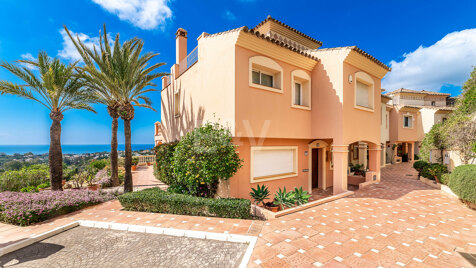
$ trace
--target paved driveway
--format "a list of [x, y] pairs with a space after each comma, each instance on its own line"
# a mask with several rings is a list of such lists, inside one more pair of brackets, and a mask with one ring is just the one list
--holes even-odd
[[250, 267], [318, 267], [322, 266], [345, 267], [397, 267], [406, 266], [429, 267], [472, 267], [455, 252], [457, 248], [476, 253], [476, 212], [465, 207], [459, 201], [452, 199], [416, 180], [416, 174], [408, 162], [390, 166], [382, 170], [382, 183], [357, 191], [355, 195], [267, 222], [263, 227], [249, 264]]
[[238, 267], [245, 252], [248, 244], [162, 235], [81, 227], [76, 227], [69, 230], [19, 250], [0, 257], [0, 267], [119, 267]]

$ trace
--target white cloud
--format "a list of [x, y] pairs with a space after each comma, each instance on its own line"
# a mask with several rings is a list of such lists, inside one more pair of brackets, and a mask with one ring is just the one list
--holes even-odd
[[434, 44], [428, 47], [421, 46], [414, 51], [403, 55], [404, 59], [400, 62], [392, 61], [389, 63], [392, 70], [382, 81], [382, 87], [389, 91], [401, 88], [406, 88], [418, 90], [431, 90], [436, 91], [440, 90], [442, 86], [447, 85], [461, 86], [467, 80], [472, 69], [476, 64], [476, 29], [468, 29], [450, 33]]
[[235, 20], [237, 19], [235, 15], [229, 10], [226, 10], [224, 14], [224, 17], [229, 20]]
[[[75, 61], [77, 60], [81, 60], [81, 57], [73, 43], [64, 29], [62, 29], [59, 31], [62, 36], [63, 40], [63, 49], [58, 52], [58, 56], [62, 58]], [[90, 37], [87, 35], [83, 33], [75, 33], [71, 31], [70, 30], [71, 35], [76, 39], [78, 37], [88, 48], [92, 49], [94, 45], [95, 46], [98, 47], [99, 45], [99, 37]]]
[[164, 23], [166, 19], [171, 18], [172, 12], [168, 5], [168, 0], [91, 0], [95, 3], [99, 5], [109, 12], [117, 15], [121, 20], [125, 20], [142, 29], [147, 30], [155, 29], [159, 25]]
[[[36, 61], [37, 59], [30, 53], [24, 53], [26, 54], [22, 54], [21, 57], [22, 58], [26, 60], [32, 61]], [[31, 70], [35, 70], [38, 68], [30, 64], [24, 63], [22, 63], [20, 64], [27, 68]]]

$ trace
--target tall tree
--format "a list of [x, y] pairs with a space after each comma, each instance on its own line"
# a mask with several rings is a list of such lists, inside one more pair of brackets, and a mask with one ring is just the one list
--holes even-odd
[[[113, 186], [119, 185], [118, 172], [118, 142], [117, 137], [120, 102], [119, 87], [113, 73], [118, 70], [109, 64], [116, 55], [112, 51], [107, 34], [106, 26], [104, 24], [104, 32], [99, 34], [99, 52], [96, 48], [90, 49], [81, 41], [79, 37], [74, 38], [65, 25], [64, 28], [81, 56], [85, 64], [84, 66], [78, 67], [78, 71], [86, 86], [94, 91], [97, 97], [99, 102], [107, 106], [108, 113], [112, 119], [111, 152], [110, 150], [111, 173], [111, 178]], [[116, 36], [115, 46], [119, 44], [119, 33]]]
[[142, 40], [135, 38], [129, 41], [126, 41], [122, 47], [115, 44], [114, 49], [114, 53], [118, 53], [119, 57], [114, 57], [114, 65], [118, 66], [122, 72], [116, 72], [116, 78], [123, 85], [120, 89], [121, 103], [120, 115], [124, 122], [125, 148], [125, 166], [124, 191], [129, 192], [133, 190], [132, 174], [131, 169], [132, 159], [131, 136], [131, 122], [134, 118], [135, 112], [135, 107], [142, 107], [154, 110], [151, 105], [153, 105], [149, 97], [145, 96], [146, 93], [156, 91], [153, 87], [157, 86], [152, 81], [157, 78], [169, 74], [160, 72], [154, 73], [156, 69], [166, 64], [164, 63], [157, 63], [149, 65], [152, 59], [158, 55], [150, 52], [142, 53], [142, 49], [144, 44]]
[[[14, 95], [35, 101], [46, 107], [50, 112], [50, 117], [53, 121], [50, 130], [49, 166], [50, 170], [50, 178], [52, 190], [62, 190], [63, 169], [61, 139], [61, 122], [65, 111], [73, 109], [87, 110], [96, 113], [90, 104], [96, 101], [89, 91], [83, 87], [81, 80], [76, 76], [75, 71], [76, 63], [66, 65], [57, 58], [51, 58], [44, 52], [39, 52], [37, 60], [18, 60], [16, 64], [1, 62], [0, 66], [4, 68], [26, 83], [22, 85], [7, 81], [0, 81], [0, 93]], [[33, 66], [38, 69], [38, 74], [34, 71], [25, 66], [19, 64], [27, 64]]]
[[[119, 115], [124, 121], [125, 143], [125, 168], [124, 191], [128, 192], [133, 190], [131, 169], [132, 159], [131, 136], [131, 121], [134, 117], [134, 106], [148, 108], [154, 110], [151, 105], [151, 100], [143, 94], [154, 91], [155, 84], [152, 81], [157, 78], [168, 74], [166, 73], [155, 73], [156, 69], [166, 64], [164, 63], [151, 63], [151, 60], [159, 54], [151, 53], [142, 53], [143, 45], [143, 41], [137, 38], [130, 39], [122, 44], [120, 42], [119, 34], [116, 35], [111, 48], [107, 35], [106, 27], [104, 25], [104, 33], [100, 37], [100, 47], [99, 51], [87, 48], [77, 37], [75, 41], [65, 26], [65, 28], [83, 58], [85, 62], [85, 66], [80, 68], [82, 75], [89, 84], [89, 86], [102, 94], [108, 93], [109, 98], [112, 102], [102, 102], [108, 105], [108, 111], [111, 103], [113, 104], [115, 116]], [[118, 130], [114, 130], [114, 116], [113, 119], [113, 132]]]

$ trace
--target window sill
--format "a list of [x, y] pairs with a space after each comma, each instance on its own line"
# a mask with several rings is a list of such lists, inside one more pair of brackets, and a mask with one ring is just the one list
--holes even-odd
[[311, 110], [311, 108], [309, 106], [299, 105], [294, 104], [290, 106], [293, 108], [305, 110]]
[[277, 93], [279, 93], [283, 94], [283, 90], [276, 88], [265, 86], [253, 83], [248, 86], [255, 88], [269, 91]]
[[259, 183], [264, 181], [268, 181], [282, 179], [286, 178], [297, 177], [298, 175], [298, 173], [292, 172], [288, 173], [280, 174], [265, 176], [251, 178], [251, 183]]
[[366, 107], [355, 105], [354, 104], [354, 108], [357, 109], [370, 112], [374, 112], [374, 110], [375, 109]]

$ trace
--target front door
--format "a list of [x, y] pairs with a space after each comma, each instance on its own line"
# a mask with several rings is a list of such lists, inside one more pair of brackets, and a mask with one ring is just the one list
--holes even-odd
[[312, 188], [316, 188], [319, 187], [318, 183], [319, 173], [319, 152], [317, 148], [313, 148], [312, 151]]

